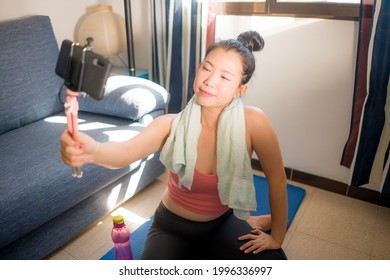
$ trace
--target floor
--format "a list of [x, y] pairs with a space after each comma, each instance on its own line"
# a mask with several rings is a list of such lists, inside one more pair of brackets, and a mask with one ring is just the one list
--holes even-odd
[[[283, 247], [289, 259], [298, 260], [390, 260], [390, 208], [380, 206], [295, 182], [288, 181], [291, 184], [306, 189], [306, 195], [287, 233]], [[113, 247], [110, 234], [112, 226], [112, 215], [122, 214], [131, 230], [134, 230], [153, 214], [154, 210], [159, 203], [166, 184], [166, 175], [164, 174], [156, 181], [113, 212], [103, 218], [79, 236], [46, 258], [52, 260], [97, 260]]]

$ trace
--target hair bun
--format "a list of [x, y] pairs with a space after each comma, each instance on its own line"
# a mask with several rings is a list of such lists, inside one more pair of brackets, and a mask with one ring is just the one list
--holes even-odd
[[239, 41], [247, 48], [252, 52], [257, 51], [261, 51], [264, 47], [265, 43], [263, 37], [256, 31], [250, 30], [252, 31], [247, 31], [240, 34], [237, 38], [238, 42]]

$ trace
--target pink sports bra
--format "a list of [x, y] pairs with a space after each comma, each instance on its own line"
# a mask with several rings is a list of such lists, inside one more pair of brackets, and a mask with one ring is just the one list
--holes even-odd
[[222, 205], [220, 200], [217, 187], [218, 179], [217, 175], [209, 175], [198, 172], [195, 168], [191, 190], [185, 187], [178, 187], [178, 176], [170, 171], [168, 171], [168, 194], [173, 201], [185, 209], [198, 214], [209, 215], [221, 214], [230, 208], [226, 205]]

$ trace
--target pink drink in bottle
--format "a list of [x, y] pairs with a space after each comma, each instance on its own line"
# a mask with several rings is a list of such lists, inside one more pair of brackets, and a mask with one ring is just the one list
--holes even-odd
[[118, 215], [113, 218], [113, 227], [111, 236], [114, 243], [115, 257], [116, 260], [131, 260], [134, 258], [133, 257], [130, 244], [130, 231], [127, 227], [124, 221], [124, 219], [122, 215]]

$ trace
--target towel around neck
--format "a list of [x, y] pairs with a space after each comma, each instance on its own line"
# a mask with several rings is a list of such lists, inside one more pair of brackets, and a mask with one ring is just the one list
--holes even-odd
[[[234, 215], [239, 218], [245, 220], [249, 217], [250, 213], [256, 210], [256, 204], [254, 184], [250, 158], [247, 151], [246, 145], [245, 122], [244, 107], [241, 98], [235, 98], [222, 112], [218, 122], [217, 139], [217, 164], [218, 190], [221, 202], [233, 209]], [[194, 171], [197, 158], [197, 146], [198, 140], [201, 130], [201, 107], [198, 103], [194, 95], [184, 110], [177, 115], [172, 124], [171, 128], [171, 132], [160, 154], [160, 159], [166, 168], [178, 175], [180, 185], [190, 189], [192, 185]]]

